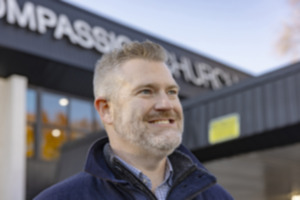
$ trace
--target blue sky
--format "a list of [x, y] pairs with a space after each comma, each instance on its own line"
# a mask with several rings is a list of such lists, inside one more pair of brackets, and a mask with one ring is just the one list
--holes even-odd
[[217, 0], [192, 0], [188, 1], [184, 0], [165, 0], [161, 1], [155, 0], [122, 0], [63, 0], [75, 5], [133, 28], [157, 37], [219, 61], [238, 69], [255, 75], [259, 75], [286, 66], [291, 63], [289, 57], [279, 55], [276, 50], [276, 43], [282, 30], [283, 25], [290, 19], [291, 11], [287, 0], [229, 0], [225, 1]]

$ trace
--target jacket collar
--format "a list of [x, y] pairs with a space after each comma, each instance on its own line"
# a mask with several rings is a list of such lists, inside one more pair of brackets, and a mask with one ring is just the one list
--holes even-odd
[[[174, 173], [173, 180], [173, 184], [172, 188], [177, 188], [176, 191], [180, 191], [178, 188], [186, 188], [188, 183], [190, 191], [194, 188], [195, 192], [202, 188], [203, 190], [208, 188], [216, 183], [216, 178], [209, 173], [192, 153], [183, 146], [182, 145], [174, 151], [174, 153], [169, 156], [170, 161], [173, 167]], [[107, 137], [100, 139], [93, 144], [90, 149], [88, 155], [84, 170], [88, 173], [98, 178], [113, 182], [120, 183], [128, 183], [124, 180], [120, 179], [111, 171], [115, 171], [109, 166], [116, 166], [115, 163], [106, 164], [109, 162], [113, 162], [113, 160], [107, 159], [107, 154], [105, 157], [104, 151], [104, 147], [109, 141]], [[180, 196], [180, 193], [176, 194]]]
[[106, 160], [103, 149], [104, 149], [105, 143], [106, 145], [109, 141], [107, 137], [103, 137], [105, 138], [101, 138], [94, 143], [89, 150], [89, 151], [84, 169], [84, 171], [98, 178], [103, 179], [114, 182], [125, 182], [121, 180], [118, 180], [112, 172], [111, 169], [107, 163]]

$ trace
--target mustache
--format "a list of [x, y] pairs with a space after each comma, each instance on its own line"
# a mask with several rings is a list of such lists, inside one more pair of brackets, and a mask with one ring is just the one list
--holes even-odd
[[178, 120], [182, 119], [182, 115], [179, 113], [172, 111], [159, 111], [161, 112], [157, 112], [151, 113], [149, 114], [144, 117], [144, 120], [147, 121], [154, 119], [162, 118], [171, 119]]

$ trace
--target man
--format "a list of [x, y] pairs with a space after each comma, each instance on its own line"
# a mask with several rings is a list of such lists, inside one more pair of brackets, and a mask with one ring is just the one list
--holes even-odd
[[95, 106], [105, 127], [108, 137], [97, 141], [90, 149], [84, 171], [42, 192], [36, 199], [50, 200], [61, 199], [104, 199], [117, 200], [127, 199], [144, 200], [148, 199], [159, 200], [184, 200], [188, 199], [203, 200], [231, 200], [232, 198], [222, 187], [217, 184], [215, 177], [208, 173], [199, 162], [187, 149], [180, 145], [183, 131], [183, 112], [178, 96], [179, 88], [172, 76], [165, 63], [167, 58], [164, 49], [157, 44], [147, 41], [142, 43], [134, 42], [103, 56], [96, 66], [94, 77]]

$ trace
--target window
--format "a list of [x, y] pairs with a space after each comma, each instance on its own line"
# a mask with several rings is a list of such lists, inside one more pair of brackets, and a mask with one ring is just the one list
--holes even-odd
[[71, 102], [70, 107], [71, 105], [70, 114], [71, 133], [70, 138], [71, 140], [78, 139], [82, 137], [86, 136], [86, 134], [90, 133], [94, 130], [93, 123], [93, 105], [91, 102], [77, 99], [72, 99]]
[[93, 109], [91, 102], [82, 100], [74, 99], [72, 99], [71, 103], [70, 116], [70, 120], [72, 129], [82, 129], [90, 131], [94, 130], [93, 129], [93, 122], [92, 124], [93, 118], [93, 113], [92, 115]]
[[62, 129], [54, 128], [43, 128], [42, 130], [41, 151], [41, 155], [43, 160], [51, 160], [56, 159], [59, 157], [60, 153], [60, 148], [66, 141], [67, 140], [66, 131]]
[[27, 158], [32, 158], [34, 155], [35, 148], [34, 147], [35, 139], [34, 134], [35, 136], [35, 127], [34, 129], [36, 122], [36, 115], [37, 111], [36, 106], [37, 108], [36, 98], [37, 94], [35, 93], [37, 92], [32, 89], [28, 89], [27, 92], [26, 97], [27, 95], [26, 108], [27, 117], [26, 134], [26, 144], [27, 148], [26, 153]]
[[42, 120], [43, 124], [53, 125], [60, 126], [67, 126], [68, 121], [67, 114], [68, 103], [68, 99], [63, 96], [57, 95], [52, 93], [48, 93], [44, 92], [42, 95]]
[[27, 158], [33, 158], [42, 159], [46, 161], [51, 161], [59, 158], [61, 145], [69, 141], [79, 139], [87, 136], [89, 134], [101, 130], [103, 126], [102, 126], [93, 106], [93, 100], [77, 98], [67, 95], [63, 95], [53, 92], [49, 92], [39, 88], [38, 89], [30, 88], [27, 92]]

